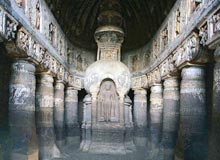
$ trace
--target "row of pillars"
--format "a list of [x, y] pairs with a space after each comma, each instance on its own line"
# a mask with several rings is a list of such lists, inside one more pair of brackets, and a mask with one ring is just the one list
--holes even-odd
[[71, 143], [74, 138], [75, 133], [74, 130], [78, 125], [77, 109], [78, 105], [78, 91], [70, 86], [65, 86], [64, 82], [60, 80], [56, 80], [49, 72], [36, 73], [35, 65], [26, 60], [16, 60], [12, 65], [12, 72], [10, 84], [9, 111], [9, 116], [10, 134], [14, 144], [10, 155], [10, 159], [29, 159], [33, 160], [44, 159], [48, 159], [61, 156], [60, 151], [62, 145], [67, 142]]
[[158, 152], [163, 153], [163, 160], [170, 160], [175, 158], [175, 152], [181, 152], [182, 159], [192, 160], [207, 159], [207, 136], [208, 138], [207, 129], [207, 117], [206, 98], [205, 75], [205, 66], [190, 66], [182, 69], [181, 77], [173, 76], [166, 78], [162, 83], [156, 83], [151, 86], [149, 95], [150, 103], [147, 103], [147, 92], [145, 89], [141, 88], [134, 91], [134, 123], [137, 129], [138, 128], [144, 127], [147, 135], [147, 143], [153, 158], [159, 159]]

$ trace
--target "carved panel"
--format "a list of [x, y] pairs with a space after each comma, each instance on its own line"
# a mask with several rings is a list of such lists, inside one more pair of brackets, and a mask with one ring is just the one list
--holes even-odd
[[204, 44], [205, 46], [208, 39], [208, 26], [206, 22], [201, 28], [200, 26], [199, 33], [199, 37], [201, 38], [200, 43], [200, 44], [204, 46]]

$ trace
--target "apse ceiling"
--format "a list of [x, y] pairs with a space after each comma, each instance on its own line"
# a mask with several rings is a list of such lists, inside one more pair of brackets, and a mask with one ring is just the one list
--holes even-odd
[[[147, 43], [153, 36], [162, 23], [165, 18], [174, 4], [176, 0], [119, 0], [121, 7], [122, 13], [121, 13], [124, 18], [123, 27], [125, 34], [125, 40], [122, 46], [122, 51], [127, 51], [135, 49], [140, 47]], [[97, 27], [97, 17], [99, 13], [99, 7], [102, 0], [46, 0], [57, 20], [64, 32], [72, 43], [77, 46], [85, 48], [91, 50], [95, 50], [97, 47], [94, 38], [94, 32]]]

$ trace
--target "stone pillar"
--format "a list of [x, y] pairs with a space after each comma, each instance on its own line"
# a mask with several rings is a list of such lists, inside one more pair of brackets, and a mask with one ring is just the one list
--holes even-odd
[[92, 121], [91, 118], [91, 104], [92, 102], [91, 97], [88, 93], [83, 100], [83, 119], [81, 128], [82, 130], [82, 140], [80, 145], [80, 149], [83, 151], [88, 151], [91, 143], [91, 124], [92, 126], [91, 121]]
[[68, 86], [66, 89], [65, 98], [65, 116], [66, 134], [66, 140], [67, 144], [79, 143], [80, 139], [80, 135], [78, 119], [78, 91], [72, 87]]
[[12, 73], [10, 83], [9, 111], [9, 117], [10, 135], [13, 143], [13, 147], [11, 148], [10, 155], [9, 159], [14, 160], [14, 159], [19, 160], [32, 160], [30, 159], [37, 160], [38, 158], [38, 151], [36, 131], [35, 120], [35, 87], [36, 83], [35, 74], [35, 66], [31, 63], [25, 60], [16, 60], [12, 65]]
[[219, 160], [220, 158], [220, 47], [217, 49], [216, 49], [214, 54], [215, 58], [214, 70], [213, 77], [214, 78], [213, 85], [213, 89], [212, 93], [213, 97], [212, 101], [213, 103], [211, 110], [211, 129], [209, 145], [209, 159], [212, 160]]
[[156, 84], [155, 83], [152, 87], [151, 85], [150, 105], [150, 113], [149, 111], [150, 121], [149, 125], [150, 131], [150, 146], [151, 154], [152, 158], [156, 158], [154, 157], [158, 155], [159, 147], [159, 145], [161, 141], [162, 127], [162, 123], [163, 105], [163, 97], [162, 92], [163, 94], [162, 84], [158, 84], [160, 83]]
[[147, 105], [147, 98], [146, 94], [147, 94], [146, 90], [142, 88], [138, 89], [135, 89], [134, 92], [134, 104], [133, 108], [134, 122], [134, 141], [137, 146], [146, 146], [147, 140]]
[[174, 158], [174, 152], [176, 145], [177, 138], [179, 125], [179, 115], [180, 103], [179, 101], [180, 97], [179, 86], [179, 82], [178, 77], [172, 77], [165, 79], [164, 83], [163, 102], [164, 107], [163, 112], [163, 121], [162, 140], [162, 144], [164, 156], [164, 160], [173, 160]]
[[[129, 96], [127, 94], [125, 97], [124, 107], [125, 109], [125, 137], [124, 139], [125, 143], [126, 153], [133, 152], [135, 149], [133, 133], [134, 129], [133, 123], [132, 112], [132, 102]], [[138, 141], [137, 138], [136, 141]], [[144, 144], [145, 146], [145, 143]]]
[[59, 80], [58, 79], [55, 83], [54, 92], [54, 124], [56, 139], [57, 145], [61, 148], [65, 141], [65, 134], [64, 117], [64, 82]]
[[54, 98], [53, 77], [48, 73], [40, 73], [38, 79], [37, 83], [36, 96], [36, 100], [37, 120], [37, 128], [38, 134], [39, 148], [39, 159], [51, 159], [56, 157], [60, 157], [60, 152], [56, 144], [56, 139], [54, 129], [53, 111], [54, 109]]
[[182, 69], [181, 77], [182, 76], [180, 95], [180, 128], [183, 140], [183, 146], [184, 152], [183, 150], [184, 159], [191, 160], [203, 160], [207, 159], [207, 118], [206, 99], [205, 76], [205, 68], [202, 66], [192, 66], [190, 67], [186, 67]]
[[35, 66], [31, 63], [27, 61], [23, 60], [15, 60], [15, 61], [12, 65], [12, 72], [10, 84], [10, 89], [9, 106], [9, 110], [12, 111], [23, 111], [21, 110], [28, 111], [35, 111], [35, 87], [36, 83], [35, 76]]

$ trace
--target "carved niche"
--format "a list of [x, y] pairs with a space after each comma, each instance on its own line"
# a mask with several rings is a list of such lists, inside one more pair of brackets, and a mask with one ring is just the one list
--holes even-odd
[[78, 55], [77, 58], [77, 64], [76, 69], [80, 71], [83, 71], [82, 64], [82, 59], [81, 55]]
[[203, 0], [191, 0], [190, 4], [191, 8], [191, 13], [192, 13], [198, 9]]
[[97, 121], [100, 122], [118, 122], [119, 120], [119, 101], [119, 97], [117, 93], [115, 84], [114, 83], [111, 79], [106, 79], [102, 81], [98, 95], [97, 102]]
[[24, 0], [15, 0], [16, 4], [17, 2], [18, 7], [20, 7], [24, 6]]
[[210, 18], [209, 22], [210, 26], [210, 34], [209, 32], [210, 35], [210, 39], [215, 33], [220, 32], [220, 10], [219, 10]]
[[177, 9], [176, 14], [176, 22], [175, 31], [176, 35], [179, 35], [180, 33], [181, 19], [181, 13], [179, 9]]
[[199, 36], [201, 39], [200, 40], [200, 44], [204, 46], [206, 43], [208, 39], [208, 27], [206, 22], [200, 29], [199, 32]]
[[56, 30], [56, 26], [52, 23], [50, 23], [49, 26], [49, 40], [51, 41], [52, 45], [55, 45], [55, 35], [56, 31], [54, 30]]
[[41, 13], [40, 8], [40, 4], [39, 0], [38, 0], [36, 4], [36, 17], [35, 26], [39, 31], [40, 27], [40, 11]]
[[168, 28], [167, 25], [161, 33], [161, 49], [163, 50], [168, 43]]
[[138, 60], [139, 62], [138, 57], [139, 56], [135, 55], [131, 57], [131, 64], [132, 70], [133, 72], [138, 71], [139, 67], [139, 63]]

